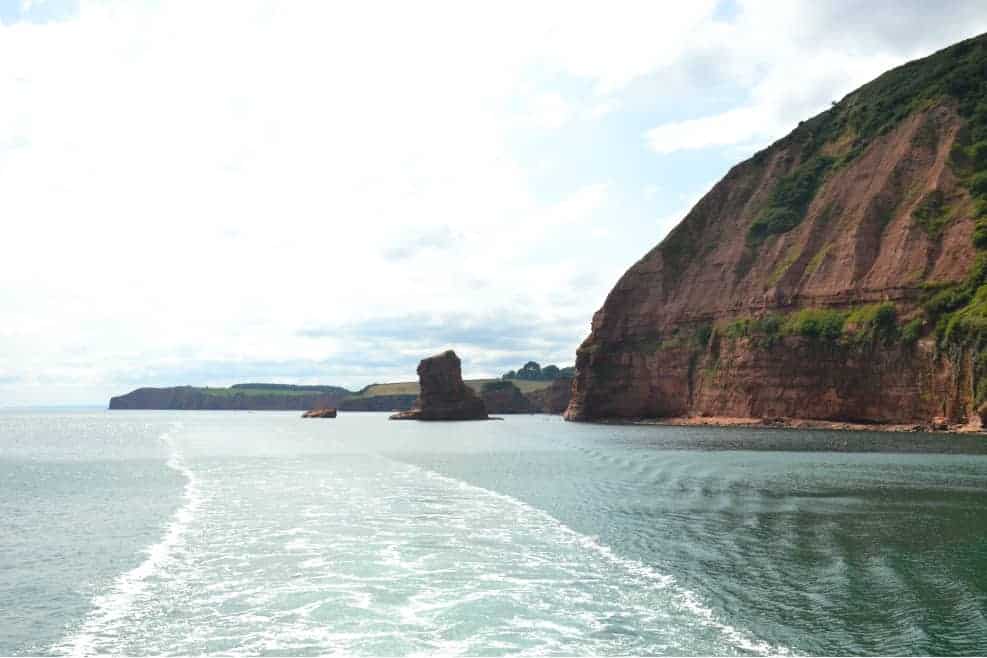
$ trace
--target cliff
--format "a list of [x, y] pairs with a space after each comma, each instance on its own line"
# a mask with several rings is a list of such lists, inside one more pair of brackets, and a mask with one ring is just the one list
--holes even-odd
[[489, 413], [508, 414], [516, 414], [531, 413], [535, 411], [534, 406], [528, 398], [512, 382], [504, 380], [495, 380], [484, 384], [481, 389], [480, 394]]
[[939, 415], [955, 423], [980, 422], [976, 410], [987, 392], [987, 331], [987, 266], [979, 249], [987, 247], [987, 37], [980, 36], [884, 74], [733, 169], [688, 214], [669, 236], [625, 272], [592, 320], [591, 333], [578, 350], [572, 399], [565, 413], [569, 420], [681, 416], [788, 417], [878, 423], [924, 423]]
[[164, 388], [139, 388], [127, 394], [111, 398], [109, 409], [234, 410], [305, 410], [324, 407], [336, 407], [341, 400], [351, 394], [347, 389], [331, 386], [302, 386], [267, 384], [240, 384], [225, 388], [212, 388], [185, 386]]
[[548, 387], [529, 392], [526, 396], [530, 405], [532, 413], [562, 414], [566, 409], [570, 401], [573, 380], [569, 377], [562, 377], [552, 381]]

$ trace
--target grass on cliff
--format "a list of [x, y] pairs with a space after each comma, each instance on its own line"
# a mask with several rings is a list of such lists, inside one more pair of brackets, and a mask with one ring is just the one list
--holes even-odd
[[[753, 248], [775, 235], [786, 233], [800, 224], [826, 175], [832, 169], [842, 167], [860, 155], [875, 138], [888, 132], [913, 113], [946, 100], [954, 101], [961, 116], [969, 121], [969, 145], [959, 157], [982, 170], [987, 164], [987, 34], [958, 43], [921, 60], [914, 61], [887, 72], [847, 96], [828, 110], [800, 124], [787, 139], [801, 145], [800, 164], [793, 172], [778, 182], [765, 207], [748, 228], [747, 243]], [[916, 221], [933, 236], [937, 236], [950, 218], [933, 198], [930, 204], [919, 209]], [[987, 175], [969, 181], [973, 194], [987, 193]], [[979, 239], [987, 247], [987, 221]], [[755, 160], [766, 157], [766, 149], [755, 156]], [[935, 143], [935, 133], [923, 136]]]
[[879, 341], [892, 342], [901, 337], [902, 331], [899, 326], [897, 312], [893, 303], [887, 302], [863, 306], [848, 310], [816, 308], [802, 309], [789, 314], [774, 313], [755, 318], [744, 317], [733, 320], [721, 328], [722, 335], [730, 339], [749, 338], [762, 347], [771, 347], [787, 336], [798, 336], [815, 341], [846, 344]]
[[212, 396], [225, 398], [266, 396], [281, 397], [301, 397], [332, 393], [345, 394], [349, 392], [344, 389], [333, 387], [310, 387], [286, 388], [282, 386], [264, 387], [260, 385], [245, 386], [237, 385], [232, 387], [190, 387], [194, 390]]

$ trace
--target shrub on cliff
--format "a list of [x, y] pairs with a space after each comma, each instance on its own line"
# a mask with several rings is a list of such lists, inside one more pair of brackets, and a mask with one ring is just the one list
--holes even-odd
[[923, 318], [915, 318], [903, 327], [901, 331], [901, 339], [904, 344], [909, 345], [913, 345], [921, 336], [923, 331], [924, 323]]
[[835, 341], [842, 336], [847, 315], [843, 312], [834, 310], [826, 309], [809, 308], [798, 311], [789, 316], [782, 328], [782, 332], [786, 335], [797, 335], [812, 339], [818, 339]]
[[870, 341], [877, 340], [887, 343], [895, 341], [900, 335], [897, 318], [897, 312], [893, 303], [888, 302], [865, 306], [851, 311], [847, 317], [846, 324], [852, 329], [856, 338], [861, 341]]
[[772, 235], [788, 232], [800, 223], [805, 216], [808, 208], [827, 172], [834, 162], [832, 157], [817, 155], [800, 165], [791, 173], [780, 180], [772, 193], [767, 206], [748, 228], [747, 243], [752, 246], [760, 243]]
[[756, 345], [769, 348], [775, 345], [781, 339], [784, 320], [782, 316], [773, 313], [756, 318], [744, 317], [736, 319], [725, 326], [722, 333], [727, 337], [733, 339], [742, 338], [750, 338]]

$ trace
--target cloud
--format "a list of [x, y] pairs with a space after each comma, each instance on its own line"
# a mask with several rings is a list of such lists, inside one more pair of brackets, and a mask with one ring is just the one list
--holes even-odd
[[422, 252], [430, 249], [441, 250], [449, 249], [457, 242], [458, 238], [452, 228], [447, 225], [409, 230], [404, 231], [404, 235], [399, 237], [382, 250], [384, 257], [389, 260], [402, 260], [411, 258]]
[[572, 109], [569, 103], [557, 92], [545, 92], [537, 95], [531, 100], [530, 118], [533, 124], [539, 129], [550, 132], [559, 130], [572, 116]]
[[987, 17], [980, 2], [951, 2], [948, 11], [924, 2], [820, 3], [777, 2], [740, 2], [730, 23], [709, 23], [702, 28], [693, 45], [681, 54], [684, 69], [691, 75], [718, 82], [720, 86], [740, 81], [747, 89], [747, 101], [714, 114], [703, 111], [700, 105], [698, 115], [670, 120], [647, 131], [644, 138], [651, 149], [663, 156], [677, 151], [743, 144], [755, 150], [786, 134], [801, 120], [813, 116], [858, 87], [888, 69], [962, 39], [987, 30]]
[[678, 191], [698, 189], [724, 167], [721, 157], [704, 164], [682, 157], [684, 149], [734, 148], [770, 139], [883, 67], [985, 29], [978, 3], [853, 5], [853, 21], [839, 20], [852, 6], [801, 2], [739, 4], [624, 2], [588, 6], [561, 2], [466, 5], [454, 2], [386, 3], [274, 2], [270, 0], [0, 2], [0, 212], [4, 218], [0, 297], [0, 399], [7, 403], [100, 401], [134, 383], [217, 383], [269, 377], [354, 385], [411, 372], [422, 351], [456, 343], [476, 370], [493, 373], [528, 359], [568, 363], [618, 273], [651, 247], [657, 218], [670, 225], [684, 214]]
[[[315, 340], [329, 337], [344, 338], [350, 343], [359, 345], [360, 354], [382, 355], [403, 354], [411, 358], [424, 356], [449, 348], [457, 349], [465, 363], [477, 365], [511, 363], [521, 359], [572, 361], [573, 348], [585, 331], [585, 319], [582, 315], [542, 316], [537, 309], [501, 309], [480, 312], [418, 313], [378, 317], [344, 325], [307, 327], [297, 331], [298, 335]], [[595, 282], [583, 280], [584, 286]]]

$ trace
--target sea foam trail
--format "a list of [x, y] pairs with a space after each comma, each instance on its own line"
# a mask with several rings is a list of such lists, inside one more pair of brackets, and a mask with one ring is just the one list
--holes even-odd
[[[184, 545], [186, 533], [203, 501], [196, 476], [184, 461], [184, 457], [175, 445], [171, 432], [165, 432], [159, 439], [168, 446], [169, 456], [165, 465], [182, 475], [186, 481], [183, 492], [183, 503], [171, 518], [160, 541], [145, 549], [146, 558], [135, 568], [118, 576], [108, 590], [94, 597], [90, 613], [79, 628], [52, 648], [55, 653], [73, 655], [88, 655], [108, 652], [99, 646], [101, 641], [118, 639], [121, 623], [134, 611], [135, 605], [147, 589], [147, 580], [161, 572], [174, 557], [174, 553]], [[174, 432], [180, 430], [182, 425], [176, 422], [173, 427]]]
[[528, 514], [536, 515], [578, 545], [601, 556], [606, 561], [650, 583], [653, 588], [669, 591], [679, 606], [693, 615], [705, 626], [716, 631], [731, 645], [748, 653], [762, 655], [792, 655], [789, 649], [759, 640], [733, 626], [718, 620], [713, 610], [705, 605], [698, 594], [678, 584], [672, 575], [663, 573], [638, 561], [620, 556], [596, 538], [578, 532], [548, 513], [511, 496], [462, 481], [407, 462], [401, 462], [429, 477], [466, 491], [494, 497], [519, 509]]

